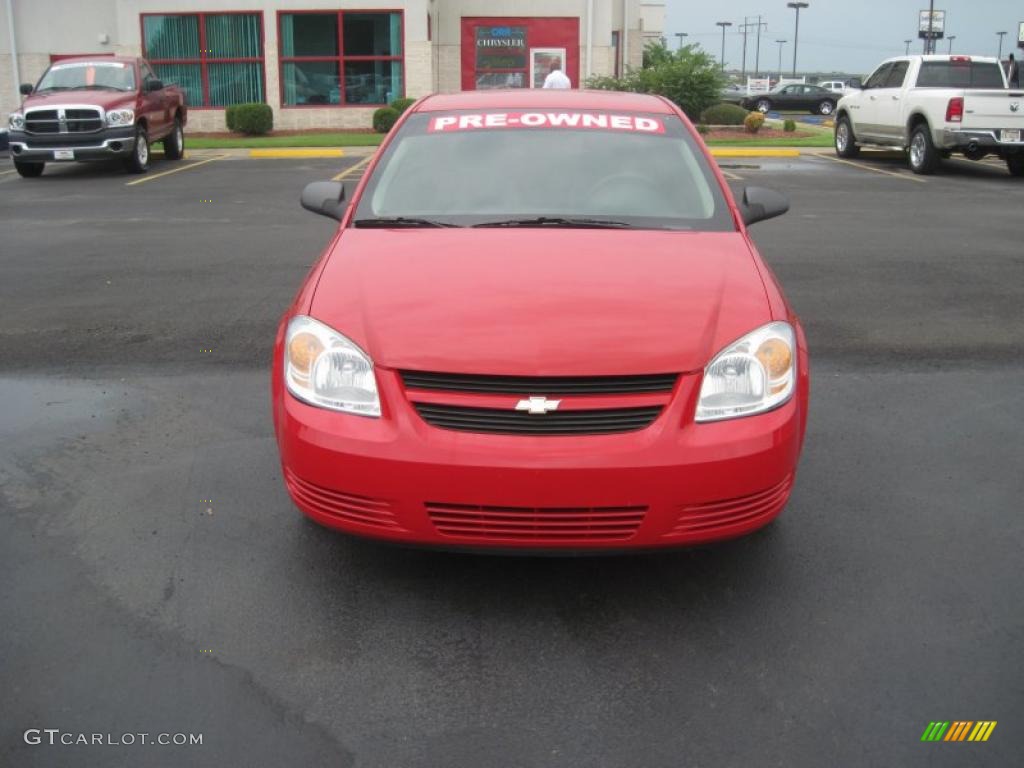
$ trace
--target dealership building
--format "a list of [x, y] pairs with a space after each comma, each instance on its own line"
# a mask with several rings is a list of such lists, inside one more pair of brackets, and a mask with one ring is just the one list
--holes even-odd
[[367, 128], [374, 109], [399, 97], [485, 88], [539, 87], [556, 58], [575, 87], [592, 75], [612, 75], [640, 65], [644, 45], [664, 35], [665, 3], [628, 0], [350, 0], [327, 2], [315, 0], [0, 0], [5, 5], [0, 23], [0, 111], [5, 115], [19, 105], [18, 82], [36, 82], [50, 62], [74, 55], [145, 55], [160, 78], [184, 88], [190, 108], [190, 128], [203, 131], [225, 130], [224, 107], [238, 103], [264, 101], [273, 107], [276, 128], [287, 130], [314, 128]]

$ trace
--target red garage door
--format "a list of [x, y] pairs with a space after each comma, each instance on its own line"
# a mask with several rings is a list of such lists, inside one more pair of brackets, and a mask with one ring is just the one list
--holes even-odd
[[579, 17], [544, 18], [534, 17], [464, 17], [461, 28], [462, 90], [514, 87], [539, 87], [547, 73], [552, 59], [561, 58], [563, 69], [575, 88], [579, 88]]

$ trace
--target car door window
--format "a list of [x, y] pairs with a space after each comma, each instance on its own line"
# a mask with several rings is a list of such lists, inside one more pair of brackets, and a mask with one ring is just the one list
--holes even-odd
[[886, 81], [889, 73], [894, 65], [887, 63], [879, 67], [868, 79], [864, 84], [864, 89], [877, 88], [882, 87]]
[[890, 88], [902, 88], [909, 66], [909, 62], [905, 61], [899, 61], [892, 65], [887, 76], [883, 87]]

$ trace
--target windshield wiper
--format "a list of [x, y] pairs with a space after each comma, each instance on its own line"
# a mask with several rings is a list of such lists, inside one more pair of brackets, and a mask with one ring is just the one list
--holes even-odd
[[421, 228], [430, 227], [459, 227], [460, 225], [424, 218], [397, 216], [399, 217], [383, 217], [358, 219], [353, 222], [355, 226], [361, 228], [378, 228], [417, 227]]
[[587, 218], [541, 216], [530, 218], [515, 218], [477, 224], [472, 226], [481, 228], [494, 227], [540, 227], [547, 226], [569, 228], [633, 228], [633, 225], [624, 222], [611, 220]]
[[124, 90], [113, 86], [101, 84], [82, 84], [71, 87], [70, 90], [94, 89], [106, 89], [118, 91]]
[[48, 86], [36, 90], [35, 93], [41, 93], [47, 91], [56, 91], [69, 90], [68, 86]]

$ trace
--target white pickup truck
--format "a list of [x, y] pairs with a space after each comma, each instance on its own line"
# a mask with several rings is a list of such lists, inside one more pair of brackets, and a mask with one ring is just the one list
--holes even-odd
[[941, 160], [956, 152], [976, 161], [990, 153], [1005, 159], [1011, 175], [1024, 177], [1024, 89], [1008, 89], [1003, 69], [996, 58], [953, 55], [918, 55], [892, 58], [882, 63], [860, 87], [842, 98], [837, 105], [835, 127], [835, 151], [839, 157], [850, 158], [857, 155], [861, 146], [897, 147], [908, 152], [910, 168], [917, 174], [933, 173]]

